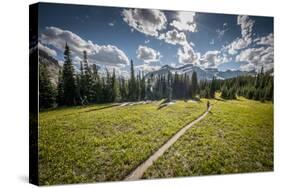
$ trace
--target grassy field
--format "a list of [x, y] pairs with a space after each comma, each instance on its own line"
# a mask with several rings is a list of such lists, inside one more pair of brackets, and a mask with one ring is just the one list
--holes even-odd
[[218, 174], [251, 172], [268, 171], [273, 171], [273, 108], [272, 103], [263, 103], [240, 98], [237, 100], [227, 101], [211, 100], [211, 104], [213, 104], [212, 113], [209, 113], [206, 118], [201, 121], [190, 129], [147, 170], [143, 178], [158, 178], [167, 177], [192, 176]]
[[50, 184], [73, 183], [121, 180], [128, 174], [182, 127], [204, 113], [206, 106], [206, 102], [190, 102], [178, 101], [174, 104], [163, 108], [159, 108], [160, 102], [154, 102], [150, 104], [144, 104], [132, 106], [117, 106], [113, 104], [86, 106], [88, 107], [79, 107], [63, 108], [49, 111], [41, 112], [39, 116], [40, 120], [39, 133], [39, 184]]

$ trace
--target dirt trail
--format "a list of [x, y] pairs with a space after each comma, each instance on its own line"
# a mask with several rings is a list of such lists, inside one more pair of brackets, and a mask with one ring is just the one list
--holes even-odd
[[163, 155], [165, 151], [177, 141], [185, 132], [195, 124], [201, 120], [208, 114], [212, 107], [213, 106], [210, 106], [207, 111], [192, 122], [188, 124], [180, 130], [173, 136], [163, 145], [154, 153], [145, 161], [141, 164], [132, 172], [124, 179], [128, 181], [137, 180], [141, 178], [146, 170], [152, 165], [154, 161], [156, 161], [159, 157]]

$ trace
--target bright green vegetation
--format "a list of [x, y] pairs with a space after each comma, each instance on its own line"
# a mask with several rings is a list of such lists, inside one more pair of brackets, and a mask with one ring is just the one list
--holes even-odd
[[182, 127], [204, 113], [206, 106], [206, 102], [190, 102], [178, 101], [174, 104], [159, 109], [160, 102], [155, 102], [148, 104], [142, 104], [131, 106], [117, 106], [112, 104], [100, 105], [95, 105], [84, 107], [71, 107], [42, 112], [40, 114], [39, 139], [39, 180], [40, 184], [50, 184], [73, 183], [107, 181], [122, 180], [143, 161], [146, 159]]
[[236, 100], [230, 100], [226, 101], [216, 100], [211, 100], [213, 107], [210, 113], [200, 122], [191, 128], [146, 171], [143, 178], [158, 178], [165, 177], [192, 176], [216, 174], [235, 173], [269, 171], [273, 171], [273, 106], [271, 102], [262, 103], [242, 98]]

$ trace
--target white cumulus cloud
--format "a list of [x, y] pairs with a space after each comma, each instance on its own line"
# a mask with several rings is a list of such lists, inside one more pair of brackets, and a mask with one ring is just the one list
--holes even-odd
[[165, 15], [162, 11], [158, 10], [146, 9], [124, 9], [122, 12], [123, 19], [129, 26], [138, 31], [147, 35], [152, 36], [158, 36], [159, 31], [166, 28], [166, 26], [167, 20]]
[[256, 69], [260, 69], [262, 66], [267, 70], [273, 67], [274, 59], [274, 51], [273, 47], [269, 46], [270, 47], [251, 48], [246, 49], [240, 52], [240, 54], [236, 56], [236, 61], [242, 63], [241, 69], [246, 70], [253, 67]]
[[260, 45], [264, 45], [273, 46], [274, 44], [274, 38], [273, 33], [272, 33], [268, 34], [269, 35], [263, 37], [259, 37], [254, 40], [256, 43], [256, 44]]
[[186, 12], [180, 11], [176, 13], [175, 20], [173, 20], [170, 24], [170, 25], [181, 31], [185, 31], [194, 32], [196, 31], [196, 24], [194, 19], [195, 15], [195, 12]]
[[146, 63], [148, 64], [152, 62], [156, 62], [160, 60], [161, 56], [160, 52], [151, 48], [146, 46], [140, 45], [137, 50], [136, 52], [137, 56], [138, 59], [142, 60]]
[[193, 48], [187, 43], [187, 44], [179, 48], [177, 52], [178, 59], [179, 63], [185, 64], [186, 63], [191, 63], [195, 64], [198, 59], [198, 55], [194, 52]]
[[138, 65], [134, 67], [138, 70], [136, 71], [141, 71], [145, 73], [151, 72], [157, 70], [158, 70], [162, 67], [158, 65], [145, 64], [141, 64], [143, 65]]
[[57, 55], [56, 51], [44, 45], [39, 42], [38, 43], [38, 49], [44, 51], [45, 52], [52, 57], [58, 56]]
[[178, 32], [178, 31], [174, 29], [172, 30], [165, 32], [167, 33], [162, 33], [159, 37], [160, 40], [164, 40], [167, 43], [175, 45], [177, 44], [184, 45], [182, 46], [186, 45], [187, 41], [186, 39], [186, 35], [182, 32]]
[[43, 44], [52, 46], [62, 52], [64, 51], [65, 45], [67, 43], [71, 50], [73, 57], [82, 57], [83, 51], [87, 51], [90, 63], [94, 63], [102, 65], [122, 66], [130, 64], [128, 58], [122, 50], [117, 47], [113, 45], [100, 45], [94, 44], [91, 40], [86, 41], [76, 34], [70, 31], [61, 29], [56, 27], [46, 27], [45, 31], [40, 35], [39, 39]]
[[241, 29], [241, 37], [239, 37], [237, 38], [228, 45], [226, 47], [227, 51], [228, 49], [229, 54], [233, 55], [238, 53], [238, 50], [244, 49], [249, 46], [252, 42], [252, 34], [254, 23], [255, 23], [249, 16], [245, 15], [238, 15], [237, 18], [237, 25], [239, 25]]

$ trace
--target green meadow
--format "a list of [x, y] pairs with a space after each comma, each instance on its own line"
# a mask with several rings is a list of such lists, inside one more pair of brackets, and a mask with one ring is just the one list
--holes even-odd
[[158, 178], [169, 177], [192, 176], [252, 172], [273, 171], [273, 107], [271, 102], [267, 102], [263, 103], [242, 98], [236, 100], [221, 101], [217, 100], [211, 100], [213, 107], [210, 113], [201, 121], [190, 129], [147, 170], [143, 178]]
[[[120, 106], [120, 104], [100, 104], [82, 107], [59, 108], [54, 110], [45, 111], [40, 113], [39, 140], [39, 178], [40, 184], [50, 184], [90, 182], [111, 181], [122, 180], [153, 153], [179, 130], [205, 112], [206, 108], [206, 98], [199, 102], [178, 100], [174, 105], [162, 106], [160, 101], [143, 104]], [[202, 120], [193, 126], [146, 171], [143, 178], [155, 178], [233, 173], [268, 171], [273, 171], [273, 106], [271, 102], [263, 103], [242, 98], [235, 100], [227, 100], [217, 99], [210, 100], [213, 107], [210, 113]]]
[[206, 106], [205, 102], [178, 101], [174, 104], [169, 106], [163, 107], [161, 101], [148, 104], [141, 104], [130, 106], [121, 106], [117, 104], [94, 105], [83, 107], [74, 107], [57, 109], [40, 113], [39, 140], [39, 178], [40, 184], [51, 184], [70, 183], [93, 182], [121, 180], [127, 176], [131, 171], [154, 152], [182, 127], [204, 113]]

